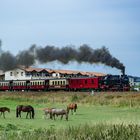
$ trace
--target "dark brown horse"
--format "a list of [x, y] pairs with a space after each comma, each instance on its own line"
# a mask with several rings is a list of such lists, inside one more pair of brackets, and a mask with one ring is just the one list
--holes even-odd
[[23, 105], [18, 105], [16, 108], [16, 117], [21, 117], [21, 110], [23, 112], [27, 112], [26, 119], [28, 118], [28, 115], [30, 115], [30, 119], [34, 119], [35, 111], [34, 113], [34, 108], [30, 105], [25, 105], [27, 106]]
[[67, 106], [67, 110], [68, 114], [70, 109], [71, 110], [71, 114], [73, 114], [73, 110], [75, 113], [77, 108], [78, 107], [76, 103], [72, 103]]
[[6, 107], [0, 107], [0, 110], [1, 114], [0, 115], [4, 114], [3, 115], [4, 119], [5, 117], [5, 112], [7, 112], [5, 111], [10, 112], [10, 109]]

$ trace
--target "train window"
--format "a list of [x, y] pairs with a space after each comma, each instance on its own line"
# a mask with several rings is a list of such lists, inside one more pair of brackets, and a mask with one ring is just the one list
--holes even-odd
[[57, 85], [57, 81], [55, 81], [55, 85]]
[[52, 85], [54, 85], [54, 81], [52, 81]]
[[58, 81], [58, 85], [60, 85], [60, 81]]
[[94, 84], [94, 80], [92, 79], [91, 83], [92, 81], [92, 84]]
[[87, 84], [87, 80], [85, 80], [85, 84]]

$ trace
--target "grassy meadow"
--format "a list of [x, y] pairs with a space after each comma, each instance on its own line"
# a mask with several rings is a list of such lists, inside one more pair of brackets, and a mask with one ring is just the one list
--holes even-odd
[[[138, 92], [130, 93], [95, 93], [92, 96], [90, 93], [80, 92], [73, 93], [57, 92], [56, 93], [50, 92], [0, 92], [0, 107], [5, 106], [11, 109], [10, 113], [5, 112], [6, 119], [3, 118], [3, 116], [0, 116], [0, 139], [4, 140], [9, 139], [19, 140], [22, 139], [55, 139], [101, 139], [117, 139], [120, 135], [120, 139], [130, 139], [128, 138], [134, 139], [138, 139], [140, 135], [140, 95]], [[70, 103], [74, 102], [78, 104], [77, 112], [73, 116], [70, 112], [68, 121], [65, 120], [65, 116], [61, 121], [59, 116], [54, 120], [47, 118], [45, 120], [43, 109], [47, 107], [64, 108]], [[21, 104], [28, 105], [32, 105], [35, 109], [35, 119], [26, 119], [26, 113], [22, 113], [22, 118], [16, 118], [16, 106]], [[133, 132], [132, 137], [128, 136]]]

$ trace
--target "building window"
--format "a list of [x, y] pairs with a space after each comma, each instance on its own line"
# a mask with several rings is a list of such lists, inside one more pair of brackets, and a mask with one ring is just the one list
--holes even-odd
[[21, 72], [21, 76], [23, 76], [23, 72]]
[[10, 72], [10, 76], [14, 75], [12, 74], [14, 73]]

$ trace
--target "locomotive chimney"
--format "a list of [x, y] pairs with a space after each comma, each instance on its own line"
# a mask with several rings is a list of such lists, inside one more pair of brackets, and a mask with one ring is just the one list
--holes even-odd
[[122, 70], [122, 75], [125, 75], [125, 67], [123, 67]]

